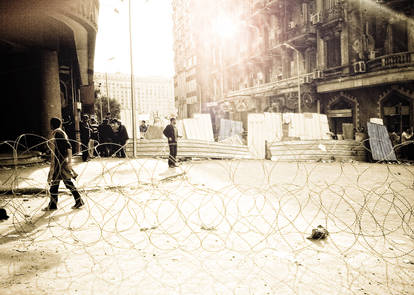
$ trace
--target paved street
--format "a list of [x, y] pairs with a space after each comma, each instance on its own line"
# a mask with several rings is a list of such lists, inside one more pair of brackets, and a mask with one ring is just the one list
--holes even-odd
[[[146, 159], [133, 160], [98, 159], [85, 163], [76, 163], [74, 168], [80, 174], [77, 183], [86, 201], [86, 207], [80, 210], [72, 210], [73, 199], [63, 187], [57, 211], [48, 213], [40, 211], [49, 201], [42, 191], [33, 195], [3, 195], [0, 204], [6, 207], [11, 219], [0, 223], [0, 294], [371, 294], [414, 294], [414, 227], [413, 215], [414, 193], [414, 167], [405, 165], [386, 165], [361, 163], [281, 163], [266, 161], [201, 161], [185, 162], [176, 170], [168, 170], [166, 160]], [[0, 171], [1, 187], [23, 191], [32, 188], [46, 189], [47, 166]], [[327, 228], [330, 234], [326, 240], [313, 241], [306, 238], [318, 224]]]

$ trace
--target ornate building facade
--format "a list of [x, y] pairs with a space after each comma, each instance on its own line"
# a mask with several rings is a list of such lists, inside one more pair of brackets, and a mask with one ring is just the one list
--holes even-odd
[[[246, 126], [247, 113], [268, 111], [289, 112], [319, 112], [327, 114], [332, 132], [342, 134], [342, 123], [352, 123], [355, 128], [363, 127], [370, 117], [382, 118], [389, 130], [400, 131], [414, 124], [414, 20], [414, 2], [408, 0], [245, 0], [221, 0], [213, 9], [206, 27], [209, 34], [203, 32], [199, 54], [205, 65], [202, 69], [209, 73], [206, 81], [198, 86], [204, 90], [197, 98], [203, 112], [209, 111], [217, 117], [225, 117], [243, 121]], [[222, 14], [237, 24], [239, 30], [231, 37], [223, 38], [214, 32], [214, 18]], [[176, 88], [181, 86], [177, 79]]]
[[27, 133], [35, 134], [47, 137], [50, 130], [49, 121], [52, 116], [64, 118], [70, 139], [76, 139], [79, 131], [79, 124], [80, 112], [92, 113], [94, 102], [93, 79], [95, 42], [97, 30], [97, 22], [99, 7], [99, 0], [50, 0], [28, 1], [0, 0], [0, 62], [2, 66], [0, 72], [0, 84], [2, 90], [0, 104], [3, 113], [0, 117], [1, 124], [8, 127], [4, 129], [0, 136], [2, 140], [13, 139], [22, 134]]

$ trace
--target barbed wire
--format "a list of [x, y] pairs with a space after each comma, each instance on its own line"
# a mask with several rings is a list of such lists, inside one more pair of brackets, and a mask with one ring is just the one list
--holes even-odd
[[[75, 162], [74, 168], [79, 175], [75, 183], [87, 205], [82, 210], [71, 210], [72, 201], [68, 190], [61, 190], [57, 211], [41, 212], [48, 203], [50, 196], [47, 183], [48, 163], [24, 167], [4, 168], [0, 170], [1, 184], [0, 206], [6, 209], [10, 218], [0, 224], [0, 293], [7, 294], [294, 294], [413, 294], [414, 263], [413, 242], [414, 166], [403, 164], [351, 162], [289, 162], [262, 160], [222, 160], [184, 161], [177, 170], [166, 169], [167, 150], [163, 149], [151, 159], [96, 158], [84, 163]], [[14, 142], [3, 142], [0, 146], [9, 148], [15, 158], [33, 150], [24, 149], [23, 136]], [[318, 224], [329, 230], [328, 238], [319, 240], [306, 239]], [[40, 141], [36, 149], [48, 142]]]

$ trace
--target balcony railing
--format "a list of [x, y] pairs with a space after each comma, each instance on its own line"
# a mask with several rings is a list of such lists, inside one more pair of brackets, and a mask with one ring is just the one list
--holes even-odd
[[337, 78], [349, 74], [349, 65], [343, 65], [345, 66], [340, 66], [329, 68], [323, 71], [323, 78], [329, 79], [333, 78]]
[[259, 9], [264, 8], [265, 4], [266, 4], [267, 0], [251, 0], [251, 6], [253, 10], [253, 11]]
[[285, 35], [285, 40], [289, 40], [293, 39], [310, 34], [315, 33], [315, 28], [308, 23], [302, 23], [295, 24], [295, 27], [291, 28], [288, 29]]
[[[298, 84], [298, 76], [290, 78], [271, 82], [255, 86], [233, 91], [229, 91], [227, 97], [231, 97], [251, 95], [258, 94], [263, 94], [267, 92], [295, 87], [296, 88]], [[314, 76], [311, 72], [306, 74], [301, 74], [299, 80], [300, 78], [300, 84], [306, 83], [310, 83], [310, 78]]]
[[323, 17], [325, 22], [329, 22], [337, 20], [344, 19], [344, 9], [342, 4], [338, 3], [339, 4], [336, 4], [332, 7], [323, 11]]
[[410, 66], [414, 66], [414, 52], [404, 52], [400, 53], [396, 53], [378, 57], [374, 59], [367, 62], [367, 67], [369, 71], [374, 71], [384, 69], [396, 68], [401, 67]]

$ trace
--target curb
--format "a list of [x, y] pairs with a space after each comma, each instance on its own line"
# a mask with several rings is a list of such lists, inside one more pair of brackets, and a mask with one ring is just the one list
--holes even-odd
[[[8, 188], [4, 189], [0, 189], [0, 195], [27, 195], [46, 194], [48, 193], [48, 189], [32, 187], [27, 188], [18, 188], [14, 189]], [[105, 186], [89, 188], [85, 187], [86, 188], [79, 188], [77, 189], [82, 192], [89, 191], [87, 192], [94, 191], [98, 191], [102, 189], [113, 189], [127, 187], [123, 185], [107, 185]], [[161, 178], [156, 181], [158, 182], [164, 182], [184, 175], [187, 173], [185, 171], [178, 173]], [[151, 185], [156, 183], [154, 182], [148, 181], [140, 183], [142, 185]], [[67, 190], [59, 190], [59, 193], [67, 192]]]

